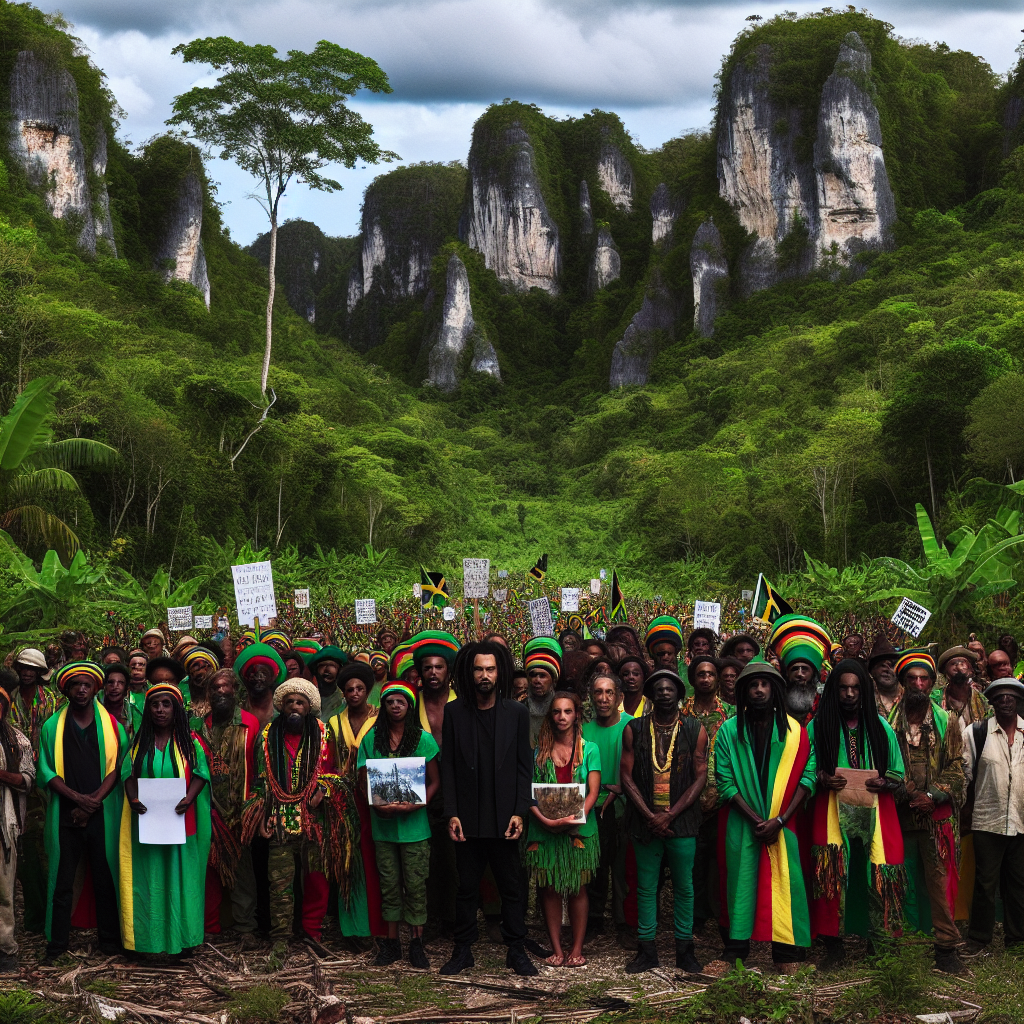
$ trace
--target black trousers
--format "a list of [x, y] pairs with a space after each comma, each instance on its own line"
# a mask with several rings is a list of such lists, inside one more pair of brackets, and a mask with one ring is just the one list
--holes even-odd
[[[106, 856], [103, 812], [100, 810], [89, 817], [88, 824], [83, 828], [60, 826], [59, 831], [60, 852], [53, 896], [50, 937], [47, 949], [48, 953], [59, 954], [65, 952], [69, 947], [74, 883], [77, 867], [84, 856], [91, 869], [96, 908], [98, 939], [101, 945], [119, 945], [121, 940], [117, 896]], [[54, 794], [50, 799], [61, 799]]]
[[990, 832], [974, 831], [975, 882], [968, 937], [986, 945], [992, 941], [995, 919], [995, 903], [997, 890], [1001, 891], [1004, 907], [1004, 943], [1007, 948], [1024, 944], [1024, 834], [1006, 836]]
[[501, 930], [503, 939], [507, 945], [515, 945], [523, 942], [527, 934], [525, 922], [525, 898], [519, 852], [519, 841], [500, 838], [467, 838], [464, 842], [454, 843], [458, 882], [455, 912], [455, 943], [474, 943], [478, 937], [477, 914], [479, 903], [479, 887], [486, 868], [490, 866], [501, 900]]

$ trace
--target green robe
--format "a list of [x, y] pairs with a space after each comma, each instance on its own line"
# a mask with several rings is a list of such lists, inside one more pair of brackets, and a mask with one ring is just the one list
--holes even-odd
[[[120, 893], [123, 944], [126, 949], [142, 952], [174, 954], [203, 944], [204, 938], [205, 882], [211, 840], [210, 775], [205, 754], [199, 741], [192, 738], [196, 759], [195, 774], [207, 781], [186, 817], [187, 838], [184, 845], [141, 845], [138, 838], [138, 817], [125, 800], [121, 820], [119, 848], [121, 860]], [[142, 764], [140, 778], [174, 778], [182, 775], [172, 741], [163, 752], [155, 749], [152, 770], [147, 755]], [[122, 779], [126, 780], [132, 773], [132, 758], [125, 757], [122, 769]]]
[[[60, 799], [48, 787], [51, 780], [64, 777], [63, 754], [64, 729], [70, 708], [66, 703], [61, 710], [46, 720], [41, 727], [36, 782], [38, 788], [47, 796], [44, 838], [48, 861], [48, 873], [45, 930], [48, 941], [51, 935], [53, 896], [60, 859], [59, 832]], [[97, 731], [102, 779], [119, 768], [118, 759], [127, 748], [127, 738], [123, 728], [96, 700], [93, 705]], [[118, 824], [121, 814], [123, 790], [116, 784], [104, 801], [102, 808], [107, 859], [116, 888], [118, 876]]]

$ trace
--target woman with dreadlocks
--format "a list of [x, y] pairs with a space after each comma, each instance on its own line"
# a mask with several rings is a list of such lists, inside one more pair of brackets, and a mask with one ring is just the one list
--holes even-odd
[[[841, 660], [830, 674], [807, 732], [815, 753], [818, 786], [812, 809], [813, 897], [811, 907], [813, 930], [821, 936], [829, 952], [821, 968], [838, 967], [845, 959], [843, 934], [859, 934], [877, 940], [902, 927], [902, 905], [906, 884], [902, 837], [894, 795], [904, 777], [904, 766], [897, 739], [890, 725], [877, 713], [873, 681], [863, 661], [849, 658]], [[849, 793], [849, 769], [874, 771], [864, 784], [868, 792]]]
[[[592, 813], [601, 789], [601, 760], [597, 745], [582, 738], [582, 703], [574, 691], [557, 691], [541, 726], [535, 758], [533, 779], [535, 783], [584, 785], [583, 822], [577, 809], [564, 813], [545, 806], [551, 816], [546, 816], [536, 802], [532, 806], [526, 861], [534, 881], [540, 886], [545, 920], [553, 952], [545, 961], [553, 966], [582, 967], [587, 963], [582, 953], [589, 911], [587, 884], [596, 872], [601, 859], [596, 816]], [[567, 897], [569, 917], [572, 929], [572, 949], [567, 953], [563, 952], [561, 941], [562, 896]]]
[[[154, 684], [147, 692], [141, 723], [120, 770], [126, 797], [122, 812], [120, 834], [120, 891], [122, 938], [125, 948], [139, 952], [175, 954], [202, 945], [204, 938], [205, 877], [211, 839], [209, 768], [201, 745], [191, 732], [181, 691], [168, 681]], [[174, 810], [184, 817], [186, 839], [184, 845], [140, 843], [138, 819], [149, 811], [139, 798], [139, 779], [180, 779], [183, 795]]]
[[772, 957], [782, 973], [794, 973], [811, 943], [809, 908], [793, 817], [815, 785], [815, 762], [805, 729], [786, 712], [784, 679], [776, 668], [756, 657], [740, 672], [736, 682], [736, 715], [722, 723], [715, 740], [715, 768], [721, 811], [719, 815], [719, 865], [725, 865], [721, 925], [728, 930], [723, 959], [730, 964], [748, 957], [751, 941], [772, 941]]
[[357, 759], [361, 785], [367, 785], [367, 760], [423, 758], [425, 762], [425, 797], [421, 799], [394, 767], [394, 778], [376, 771], [371, 793], [372, 828], [381, 893], [381, 911], [388, 930], [387, 938], [379, 939], [375, 966], [388, 966], [403, 957], [398, 927], [403, 919], [410, 927], [412, 937], [408, 954], [410, 965], [422, 969], [430, 969], [421, 938], [427, 915], [427, 878], [430, 860], [429, 840], [431, 833], [426, 806], [439, 788], [438, 746], [430, 732], [422, 728], [414, 709], [416, 700], [413, 690], [402, 681], [389, 681], [381, 689], [382, 706], [372, 729], [360, 743]]

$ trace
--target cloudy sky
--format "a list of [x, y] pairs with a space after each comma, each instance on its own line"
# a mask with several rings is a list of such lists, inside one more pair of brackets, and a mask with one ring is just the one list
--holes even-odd
[[[321, 38], [374, 57], [391, 79], [394, 95], [353, 104], [374, 126], [381, 146], [398, 152], [403, 162], [465, 160], [473, 123], [487, 105], [506, 97], [537, 103], [552, 115], [578, 114], [597, 107], [618, 112], [638, 143], [652, 149], [675, 135], [710, 123], [714, 73], [747, 15], [806, 9], [797, 5], [705, 0], [215, 0], [62, 0], [59, 6], [91, 51], [127, 115], [120, 133], [136, 146], [161, 131], [173, 96], [196, 84], [210, 84], [202, 69], [170, 55], [175, 44], [200, 36], [226, 35], [252, 43], [269, 43], [281, 51], [312, 48]], [[938, 41], [979, 54], [1000, 74], [1012, 67], [1023, 21], [1018, 0], [883, 0], [870, 9], [904, 37]], [[284, 216], [312, 219], [330, 234], [355, 234], [363, 189], [382, 168], [368, 167], [338, 171], [345, 191], [328, 196], [295, 186], [285, 200]], [[249, 195], [253, 179], [218, 159], [211, 167], [233, 236], [246, 244], [265, 228], [264, 214]]]

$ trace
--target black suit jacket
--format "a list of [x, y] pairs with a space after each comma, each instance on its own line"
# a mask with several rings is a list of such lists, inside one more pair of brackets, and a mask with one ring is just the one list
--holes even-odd
[[529, 739], [530, 714], [524, 704], [508, 699], [498, 699], [495, 727], [495, 745], [493, 751], [478, 751], [475, 707], [461, 698], [446, 705], [443, 724], [441, 768], [445, 820], [459, 817], [465, 836], [476, 837], [478, 828], [478, 757], [493, 756], [495, 768], [495, 803], [499, 833], [503, 835], [512, 816], [517, 815], [526, 823], [531, 800], [533, 762]]

